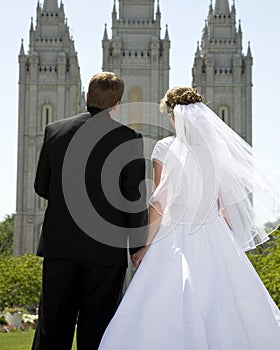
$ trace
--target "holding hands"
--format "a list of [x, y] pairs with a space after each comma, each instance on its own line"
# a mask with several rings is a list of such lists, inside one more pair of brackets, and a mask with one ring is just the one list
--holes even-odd
[[157, 210], [152, 206], [150, 206], [149, 211], [149, 225], [148, 236], [147, 240], [146, 245], [139, 250], [131, 256], [131, 260], [135, 268], [138, 268], [141, 262], [152, 243], [155, 236], [160, 226], [162, 217], [161, 216]]
[[148, 250], [150, 246], [151, 245], [148, 245], [142, 248], [131, 256], [131, 260], [135, 268], [138, 268], [145, 255]]

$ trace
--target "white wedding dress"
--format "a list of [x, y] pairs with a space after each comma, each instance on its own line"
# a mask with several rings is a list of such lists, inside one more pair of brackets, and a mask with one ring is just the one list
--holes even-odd
[[[280, 350], [280, 312], [247, 257], [245, 253], [219, 213], [218, 207], [213, 206], [203, 224], [194, 234], [190, 234], [188, 224], [183, 220], [167, 235], [151, 245], [132, 280], [115, 315], [104, 334], [99, 350]], [[158, 142], [151, 157], [162, 162], [175, 137], [168, 137]]]

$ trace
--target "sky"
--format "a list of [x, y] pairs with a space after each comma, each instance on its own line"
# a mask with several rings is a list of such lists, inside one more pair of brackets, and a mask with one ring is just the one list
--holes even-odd
[[[280, 56], [280, 47], [279, 43], [280, 35], [279, 22], [280, 4], [278, 0], [260, 0], [248, 1], [236, 0], [237, 20], [241, 20], [243, 35], [243, 50], [246, 55], [249, 40], [254, 60], [253, 71], [253, 147], [264, 157], [279, 174], [280, 170], [280, 114], [278, 104], [280, 97], [280, 69], [278, 61]], [[18, 90], [18, 56], [22, 38], [27, 53], [29, 42], [29, 30], [32, 16], [36, 22], [36, 12], [37, 0], [12, 0], [5, 3], [0, 21], [1, 53], [0, 75], [1, 79], [0, 88], [0, 101], [1, 105], [0, 122], [0, 220], [8, 214], [14, 213], [16, 209], [16, 178], [17, 156]], [[170, 87], [180, 84], [191, 85], [192, 80], [191, 71], [197, 44], [201, 37], [205, 21], [207, 17], [210, 0], [160, 0], [160, 7], [162, 15], [162, 37], [164, 37], [166, 23], [168, 27], [171, 42]], [[111, 37], [111, 14], [113, 6], [113, 0], [63, 0], [65, 11], [78, 54], [83, 86], [87, 89], [88, 82], [94, 73], [101, 71], [102, 61], [102, 49], [101, 42], [103, 35], [105, 22], [107, 23], [109, 37]], [[233, 0], [228, 0], [231, 6]]]

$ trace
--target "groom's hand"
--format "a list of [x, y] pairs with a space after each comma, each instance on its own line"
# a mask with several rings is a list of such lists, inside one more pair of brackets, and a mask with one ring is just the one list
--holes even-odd
[[131, 260], [135, 268], [138, 268], [144, 257], [146, 253], [149, 248], [149, 246], [145, 246], [135, 253], [136, 254], [131, 255]]
[[131, 255], [131, 259], [132, 263], [135, 268], [139, 268], [138, 267], [140, 263], [138, 263], [138, 258], [137, 253], [133, 253], [135, 254]]

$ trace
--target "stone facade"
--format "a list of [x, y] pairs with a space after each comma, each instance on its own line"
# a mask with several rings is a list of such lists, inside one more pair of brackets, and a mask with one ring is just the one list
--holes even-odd
[[249, 43], [246, 56], [242, 52], [242, 36], [241, 21], [236, 27], [236, 9], [234, 3], [230, 8], [228, 0], [217, 0], [213, 9], [212, 0], [209, 9], [208, 18], [205, 24], [200, 47], [198, 43], [194, 61], [193, 72], [193, 85], [204, 96], [204, 101], [212, 109], [231, 127], [250, 144], [252, 144], [252, 70], [253, 60]]
[[17, 255], [36, 251], [42, 223], [46, 202], [35, 194], [33, 187], [37, 163], [44, 135], [44, 129], [47, 123], [77, 114], [84, 106], [84, 99], [81, 89], [80, 69], [72, 38], [69, 33], [69, 28], [66, 21], [63, 4], [58, 6], [57, 0], [45, 0], [41, 8], [38, 1], [36, 28], [31, 19], [29, 51], [26, 55], [22, 42], [19, 55], [19, 99], [18, 122], [18, 159], [17, 182], [17, 197], [14, 242], [14, 254]]
[[154, 9], [154, 0], [119, 0], [119, 13], [117, 13], [115, 0], [112, 15], [112, 39], [108, 38], [107, 28], [105, 27], [104, 35], [102, 43], [103, 51], [103, 71], [113, 71], [124, 79], [125, 83], [125, 91], [122, 103], [135, 102], [142, 102], [159, 103], [169, 86], [169, 60], [170, 42], [167, 27], [164, 39], [161, 39], [161, 14], [158, 1], [156, 15]]
[[[145, 157], [149, 159], [153, 148], [157, 140], [170, 134], [169, 128], [169, 121], [160, 115], [159, 108], [159, 103], [169, 87], [170, 55], [170, 40], [167, 26], [162, 40], [161, 35], [161, 14], [159, 0], [155, 9], [155, 0], [118, 0], [119, 7], [117, 12], [116, 1], [114, 1], [112, 16], [112, 28], [111, 39], [109, 39], [106, 24], [102, 41], [103, 55], [103, 71], [112, 71], [121, 76], [125, 83], [125, 89], [121, 107], [115, 117], [121, 122], [128, 125], [142, 133], [144, 137], [144, 146]], [[150, 179], [152, 175], [151, 164], [147, 161], [147, 175]], [[134, 103], [128, 107], [128, 103]]]

